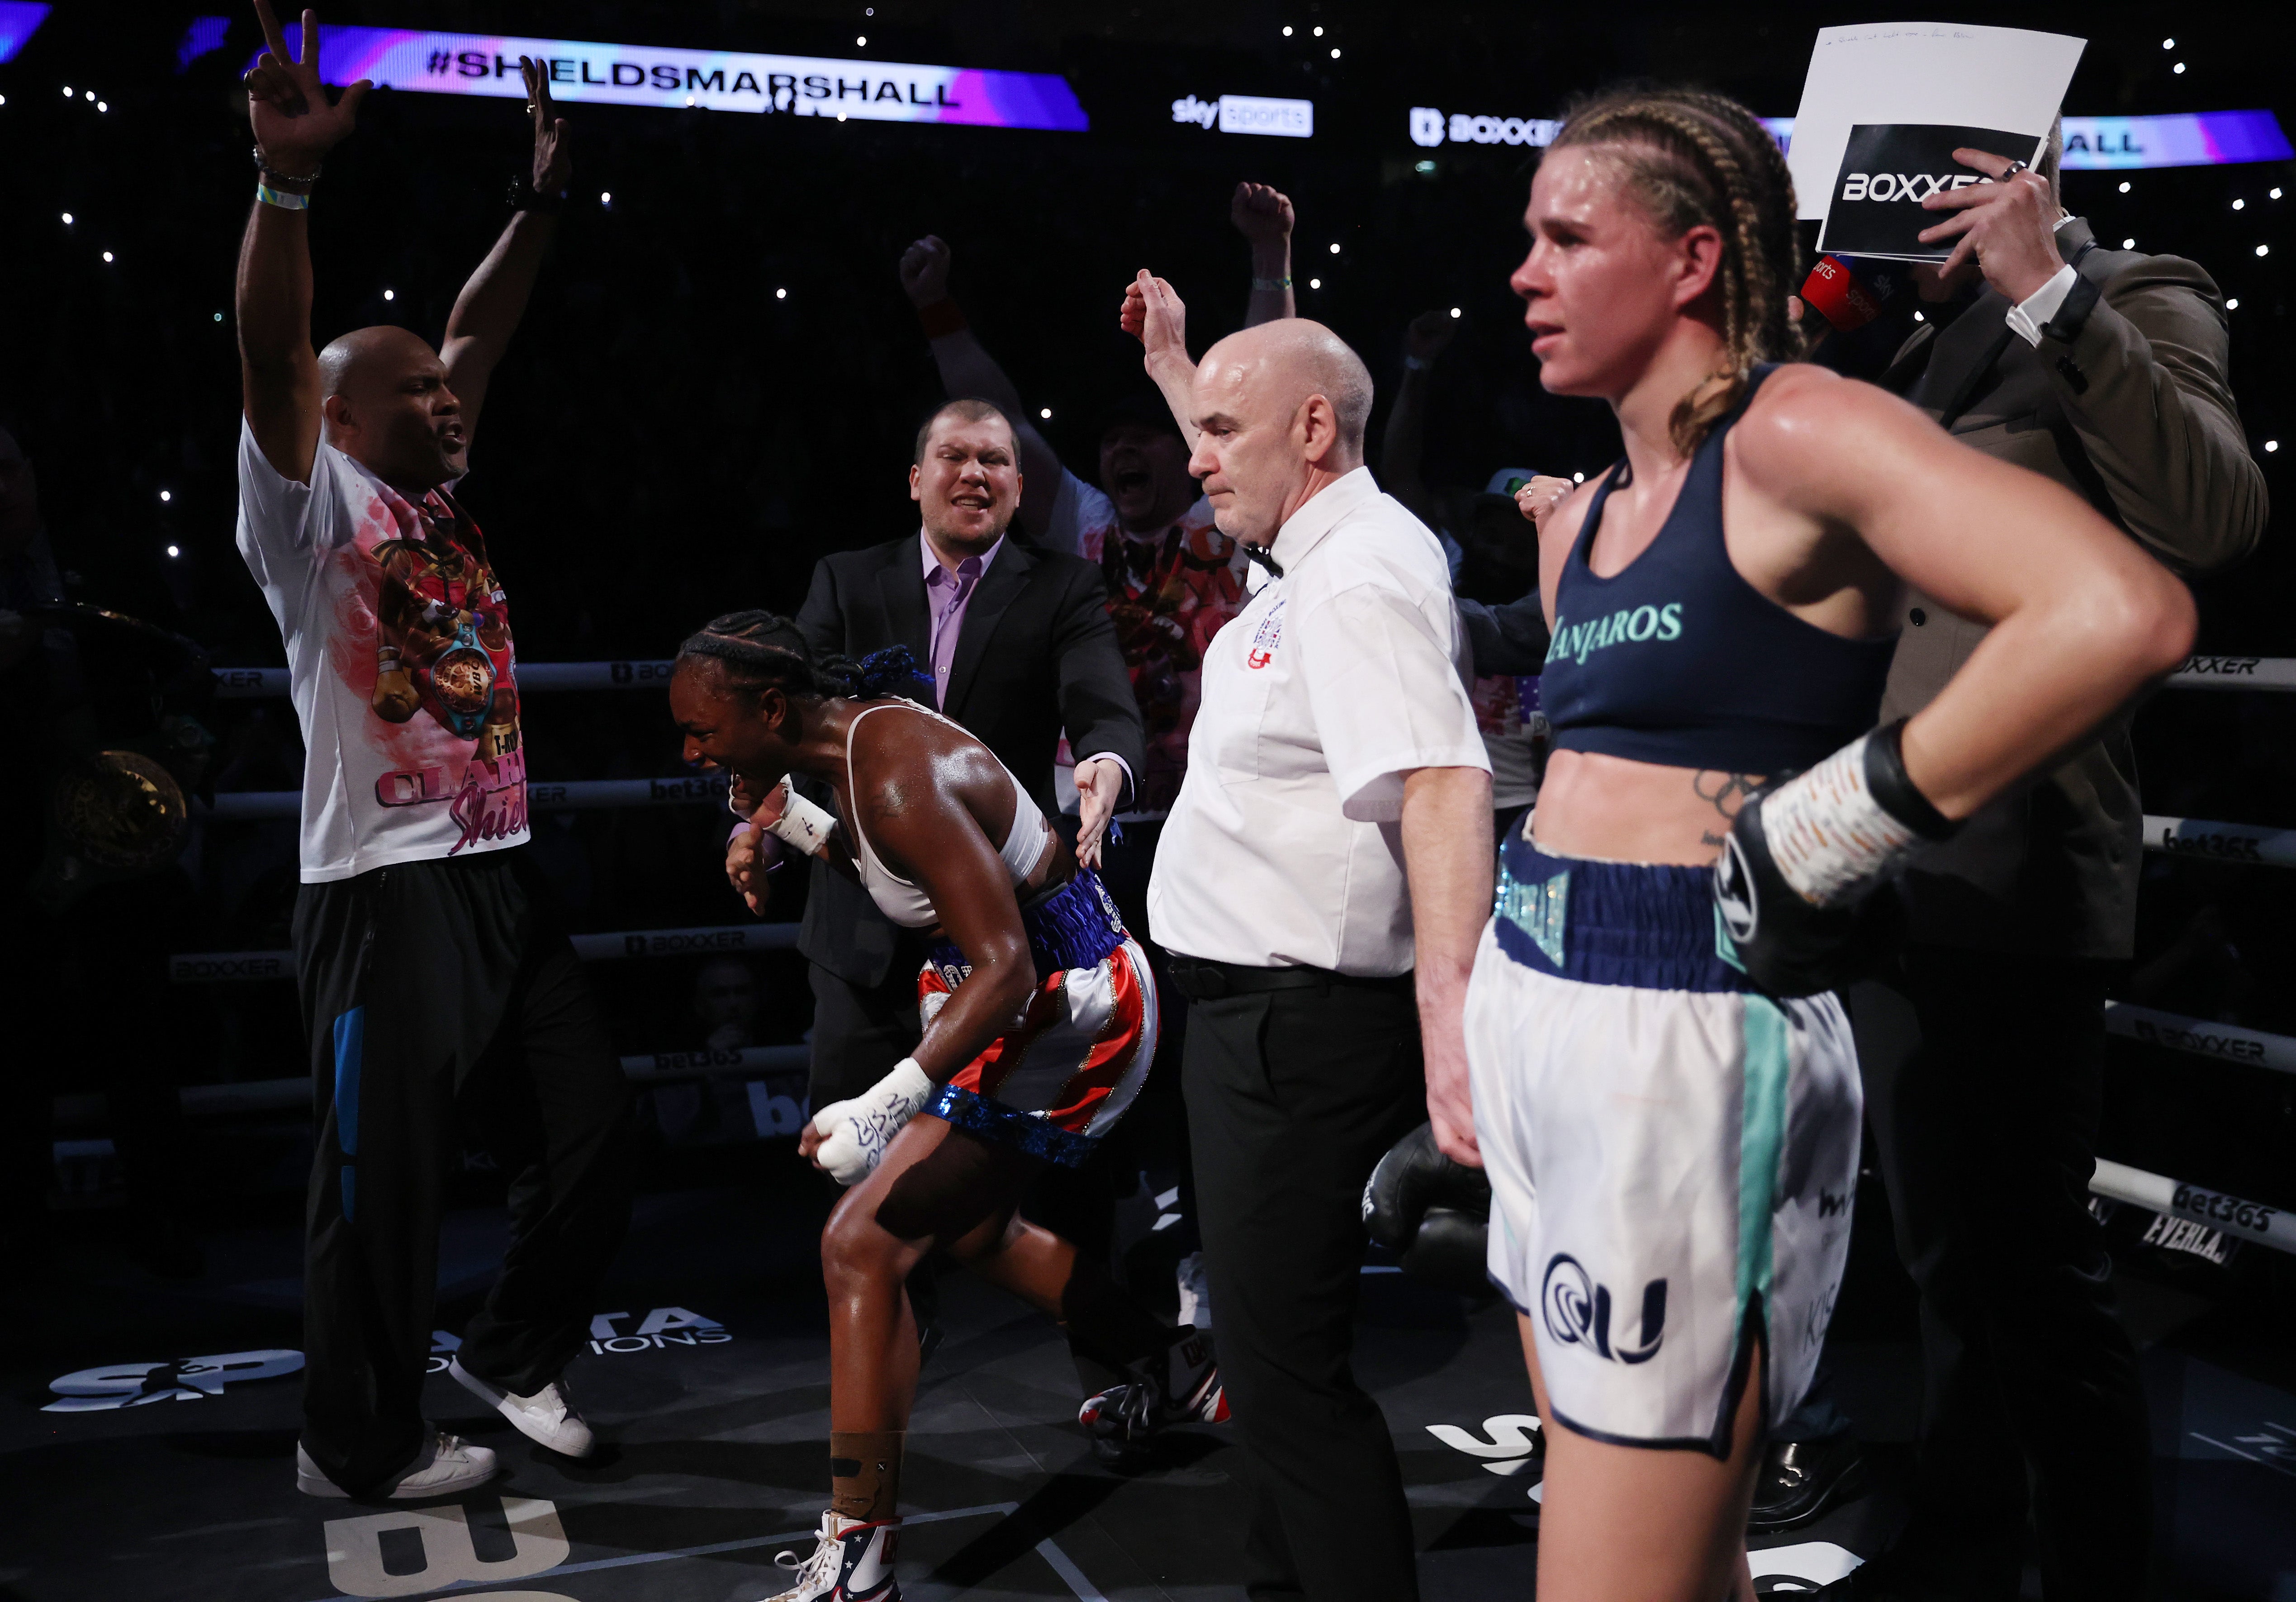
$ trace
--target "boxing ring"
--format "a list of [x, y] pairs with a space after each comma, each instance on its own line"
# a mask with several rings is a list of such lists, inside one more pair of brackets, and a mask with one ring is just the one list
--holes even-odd
[[[2246, 1200], [2219, 1190], [2110, 1161], [2098, 1162], [2093, 1193], [2296, 1255], [2296, 1211]], [[2104, 1008], [2107, 1033], [2152, 1049], [2296, 1075], [2296, 1038], [2112, 1001]], [[796, 1097], [777, 1082], [767, 1094], [790, 1105], [759, 1125], [760, 1136], [793, 1136], [798, 1129], [807, 1048], [797, 1044], [721, 1051], [667, 1051], [624, 1056], [623, 1068], [638, 1084], [718, 1076], [800, 1075]], [[2159, 855], [2269, 868], [2296, 868], [2296, 830], [2147, 813], [2142, 821], [2144, 849]], [[572, 937], [578, 957], [594, 962], [785, 950], [794, 946], [797, 926], [786, 923], [593, 933]], [[721, 777], [690, 773], [668, 777], [529, 783], [529, 807], [539, 813], [723, 804], [727, 782]], [[519, 664], [521, 693], [666, 690], [674, 664], [663, 659]], [[2166, 680], [2165, 690], [2296, 693], [2296, 658], [2195, 655]], [[170, 959], [170, 979], [183, 985], [242, 983], [293, 978], [291, 952], [180, 952]], [[307, 1079], [301, 1076], [184, 1090], [186, 1114], [281, 1109], [300, 1104], [308, 1095]], [[296, 818], [299, 791], [219, 792], [209, 805], [194, 806], [194, 818], [217, 821]], [[290, 692], [286, 668], [213, 669], [218, 699], [283, 699]], [[86, 1118], [97, 1098], [60, 1099], [58, 1115]]]
[[[656, 1154], [666, 1182], [644, 1195], [575, 1381], [622, 1458], [594, 1470], [526, 1450], [443, 1378], [427, 1404], [447, 1425], [510, 1451], [511, 1479], [455, 1508], [358, 1510], [299, 1498], [286, 1470], [299, 1422], [299, 1242], [279, 1194], [212, 1221], [209, 1274], [183, 1290], [94, 1262], [81, 1271], [62, 1329], [13, 1381], [25, 1402], [0, 1450], [30, 1562], [90, 1602], [146, 1594], [155, 1567], [181, 1574], [193, 1593], [281, 1602], [481, 1595], [581, 1602], [715, 1602], [769, 1594], [773, 1549], [800, 1541], [818, 1500], [820, 1437], [827, 1424], [816, 1226], [828, 1188], [781, 1147], [803, 1124], [808, 1046], [783, 1037], [735, 1050], [631, 1050], [668, 1042], [627, 1010], [621, 1065], [634, 1087], [709, 1103], [719, 1132]], [[924, 1373], [903, 1499], [913, 1505], [903, 1560], [921, 1598], [964, 1590], [991, 1602], [1229, 1594], [1242, 1525], [1222, 1430], [1180, 1431], [1172, 1463], [1126, 1482], [1098, 1469], [1074, 1427], [1075, 1370], [1053, 1326], [958, 1275], [946, 1281], [947, 1339]], [[1428, 1582], [1465, 1595], [1519, 1594], [1534, 1559], [1539, 1507], [1529, 1402], [1509, 1311], [1417, 1282], [1377, 1246], [1364, 1263], [1357, 1368], [1390, 1421]], [[254, 1030], [224, 1070], [272, 1075], [182, 1087], [180, 1108], [232, 1181], [283, 1192], [308, 1165], [288, 1136], [308, 1121], [287, 950], [178, 951], [167, 975], [182, 999], [226, 1001]], [[2251, 1533], [2281, 1528], [2267, 1499], [2296, 1473], [2296, 1413], [2284, 1394], [2164, 1349], [2162, 1454], [2213, 1499], [2209, 1526], [2174, 1536], [2182, 1548], [2214, 1548], [2226, 1521]], [[1851, 1313], [1840, 1358], [1882, 1485], [1808, 1526], [1755, 1542], [1758, 1583], [1780, 1593], [1824, 1583], [1883, 1545], [1898, 1515], [1888, 1479], [1915, 1427], [1919, 1368], [1908, 1345], [1873, 1312]], [[2125, 1205], [2152, 1246], [2264, 1248], [2253, 1266], [2278, 1271], [2296, 1254], [2296, 1214], [2227, 1190], [2201, 1147], [2191, 1163], [2099, 1161], [2090, 1186], [2101, 1207]], [[2118, 1054], [2146, 1085], [2198, 1058], [2269, 1075], [2296, 1074], [2296, 1038], [2117, 1001], [2103, 1018]], [[574, 934], [574, 951], [611, 987], [718, 957], [794, 959], [795, 923], [694, 921]], [[2147, 851], [2240, 875], [2296, 867], [2296, 831], [2169, 815], [2145, 818]], [[483, 1202], [452, 1214], [442, 1235], [435, 1376], [500, 1258], [498, 1208]], [[529, 783], [537, 813], [722, 807], [723, 780], [682, 774]], [[201, 872], [219, 872], [241, 838], [291, 829], [300, 797], [290, 790], [225, 792], [194, 806]], [[58, 1097], [57, 1165], [69, 1205], [98, 1189], [113, 1153], [100, 1095]], [[662, 691], [670, 663], [521, 663], [526, 694]], [[2195, 658], [2169, 684], [2200, 691], [2296, 691], [2296, 658]], [[1168, 1241], [1174, 1197], [1144, 1189], [1119, 1217], [1118, 1241]], [[281, 668], [217, 671], [220, 699], [276, 702], [288, 693]], [[1892, 1273], [1882, 1211], [1863, 1251]], [[135, 1516], [89, 1520], [86, 1486]]]

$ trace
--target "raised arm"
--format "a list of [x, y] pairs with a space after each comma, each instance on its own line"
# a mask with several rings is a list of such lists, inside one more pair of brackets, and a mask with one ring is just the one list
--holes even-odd
[[1051, 445], [1030, 422], [1017, 388], [971, 330], [962, 310], [947, 291], [952, 250], [939, 236], [929, 235], [912, 243], [899, 261], [900, 279], [926, 332], [946, 391], [951, 398], [975, 397], [995, 404], [1013, 426], [1021, 450], [1023, 487], [1018, 515], [1031, 537], [1043, 538], [1060, 490], [1063, 469]]
[[1185, 348], [1185, 307], [1168, 282], [1142, 268], [1132, 284], [1128, 285], [1119, 312], [1120, 327], [1143, 342], [1144, 370], [1164, 396], [1193, 454], [1198, 432], [1193, 422], [1191, 393], [1195, 367]]
[[1246, 327], [1297, 315], [1291, 272], [1291, 241], [1296, 217], [1290, 199], [1270, 185], [1247, 182], [1239, 184], [1231, 202], [1231, 221], [1250, 244], [1252, 281], [1244, 323]]
[[474, 437], [493, 369], [502, 358], [521, 319], [556, 227], [556, 215], [570, 182], [570, 125], [556, 114], [549, 94], [547, 69], [523, 55], [520, 57], [535, 135], [530, 175], [519, 197], [519, 209], [460, 293], [448, 319], [441, 354], [450, 387], [460, 403], [467, 442]]
[[1432, 366], [1456, 334], [1454, 319], [1438, 309], [1419, 314], [1406, 327], [1403, 347], [1403, 371], [1382, 439], [1378, 477], [1381, 486], [1423, 520], [1431, 523], [1434, 509], [1421, 474], [1429, 377]]
[[303, 59], [293, 57], [267, 0], [254, 0], [268, 47], [244, 78], [261, 179], [243, 239], [235, 289], [235, 314], [242, 360], [244, 412], [258, 445], [276, 472], [296, 483], [308, 482], [321, 426], [321, 379], [310, 329], [313, 280], [308, 241], [307, 205], [326, 155], [352, 130], [368, 81], [354, 83], [332, 104], [319, 78], [316, 13], [303, 12]]

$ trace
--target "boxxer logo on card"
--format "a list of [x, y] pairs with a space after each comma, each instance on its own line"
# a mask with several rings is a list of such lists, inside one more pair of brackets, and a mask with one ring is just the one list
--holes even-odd
[[1952, 215], [1925, 209], [1921, 203], [1930, 195], [1991, 181], [1986, 175], [1956, 162], [1952, 151], [1964, 146], [2030, 163], [2036, 152], [2037, 135], [1996, 129], [1940, 125], [1852, 125], [1836, 179], [1819, 248], [1823, 252], [1918, 260], [1942, 260], [1951, 252], [1952, 240], [1925, 244], [1917, 235]]
[[1662, 1278], [1648, 1281], [1643, 1294], [1640, 1330], [1643, 1345], [1632, 1348], [1611, 1342], [1612, 1297], [1609, 1287], [1595, 1283], [1574, 1257], [1559, 1252], [1549, 1262], [1542, 1282], [1541, 1312], [1548, 1335], [1560, 1345], [1586, 1346], [1602, 1358], [1636, 1365], [1655, 1355], [1662, 1340], [1668, 1281]]

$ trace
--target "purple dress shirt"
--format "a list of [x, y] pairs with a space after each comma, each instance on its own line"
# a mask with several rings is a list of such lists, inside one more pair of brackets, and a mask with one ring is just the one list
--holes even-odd
[[927, 537], [920, 540], [931, 623], [930, 652], [937, 708], [944, 709], [954, 656], [970, 601], [986, 571], [1002, 549], [1002, 535], [984, 554], [964, 558], [953, 573], [936, 556]]

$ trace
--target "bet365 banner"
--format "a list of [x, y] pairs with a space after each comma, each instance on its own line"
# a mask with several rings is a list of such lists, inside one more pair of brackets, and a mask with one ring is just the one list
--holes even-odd
[[1956, 242], [1952, 238], [1928, 244], [1918, 239], [1922, 231], [1951, 219], [1953, 212], [1929, 210], [1921, 203], [1929, 196], [1987, 181], [1982, 172], [1957, 164], [1952, 151], [1966, 147], [2031, 164], [2040, 149], [2033, 135], [1954, 125], [1852, 125], [1828, 208], [1818, 249], [1824, 253], [1910, 261], [1946, 259]]
[[523, 97], [520, 55], [544, 61], [554, 97], [560, 101], [849, 119], [1086, 131], [1089, 121], [1068, 81], [1057, 75], [883, 61], [801, 57], [348, 26], [321, 27], [321, 77], [332, 85], [371, 79], [378, 87], [464, 95]]

